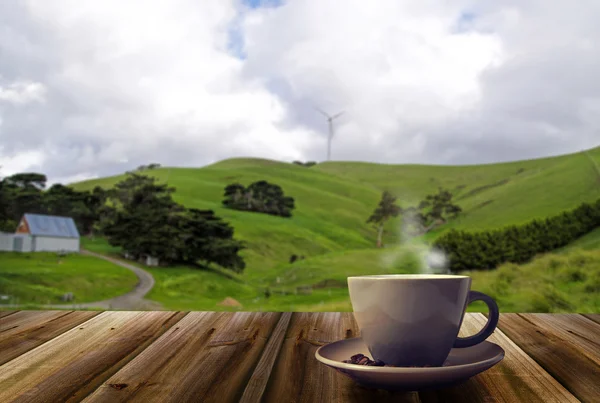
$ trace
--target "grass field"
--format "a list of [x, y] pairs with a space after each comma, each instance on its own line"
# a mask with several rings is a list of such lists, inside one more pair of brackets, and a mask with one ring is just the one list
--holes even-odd
[[[232, 280], [217, 272], [203, 271], [183, 267], [150, 269], [158, 282], [148, 297], [162, 303], [167, 309], [219, 309], [215, 304], [227, 296], [240, 300], [246, 310], [350, 310], [345, 282], [348, 275], [415, 272], [423, 269], [414, 259], [409, 262], [397, 258], [398, 222], [388, 223], [384, 249], [375, 249], [375, 231], [365, 222], [379, 201], [382, 189], [396, 193], [402, 206], [414, 203], [441, 186], [451, 190], [465, 214], [426, 237], [430, 240], [452, 227], [473, 230], [493, 228], [526, 222], [534, 218], [543, 218], [575, 207], [583, 201], [594, 201], [600, 198], [600, 178], [593, 162], [600, 163], [600, 147], [587, 152], [548, 158], [499, 164], [460, 166], [390, 165], [350, 162], [327, 162], [308, 168], [286, 163], [257, 159], [230, 159], [202, 168], [163, 168], [145, 172], [176, 188], [175, 199], [188, 207], [212, 209], [235, 227], [236, 237], [247, 243], [248, 248], [241, 253], [247, 264], [245, 272]], [[522, 272], [514, 271], [524, 280], [512, 282], [508, 295], [500, 294], [492, 286], [502, 274], [515, 268], [503, 268], [498, 271], [472, 274], [475, 288], [493, 293], [508, 309], [529, 310], [592, 309], [597, 303], [575, 285], [566, 282], [557, 273], [570, 267], [569, 259], [577, 254], [581, 248], [595, 251], [600, 244], [600, 232], [595, 231], [554, 255], [560, 269], [553, 274], [544, 269], [545, 265], [537, 261]], [[280, 185], [285, 193], [295, 198], [297, 207], [290, 219], [261, 214], [229, 210], [222, 207], [223, 189], [227, 184], [239, 182], [245, 185], [263, 179]], [[97, 185], [109, 188], [124, 177], [118, 176], [74, 184], [77, 189], [90, 189]], [[117, 252], [101, 239], [83, 241], [87, 248], [104, 253]], [[313, 286], [312, 295], [294, 295], [300, 286]], [[307, 257], [293, 264], [288, 263], [291, 254]], [[263, 294], [267, 287], [272, 292], [269, 298]], [[597, 255], [590, 255], [590, 262], [596, 262]], [[561, 305], [562, 297], [573, 300]], [[590, 272], [598, 269], [590, 263]]]
[[112, 298], [130, 291], [137, 282], [136, 276], [130, 271], [108, 262], [89, 256], [75, 254], [59, 257], [54, 253], [22, 253], [0, 252], [0, 294], [12, 296], [10, 301], [0, 301], [0, 305], [7, 302], [16, 303], [39, 304], [61, 304], [60, 296], [68, 292], [73, 292], [75, 298], [74, 303], [80, 303], [96, 301]]
[[[418, 251], [398, 249], [385, 250], [375, 249], [364, 249], [329, 254], [275, 268], [263, 283], [250, 283], [241, 275], [233, 281], [217, 273], [185, 267], [145, 268], [156, 278], [156, 285], [146, 298], [160, 302], [168, 310], [232, 310], [218, 305], [226, 296], [233, 297], [243, 305], [241, 309], [249, 311], [352, 311], [345, 278], [354, 275], [405, 273], [419, 273]], [[600, 312], [600, 250], [587, 251], [575, 248], [559, 254], [548, 254], [537, 258], [525, 265], [506, 264], [493, 271], [463, 272], [473, 278], [472, 289], [486, 293], [496, 299], [502, 312], [576, 312], [585, 313]], [[470, 305], [468, 311], [484, 313], [487, 309], [482, 302]], [[85, 247], [99, 251], [107, 247], [99, 240]], [[313, 285], [312, 293], [308, 295], [298, 294], [298, 287]], [[264, 292], [267, 287], [272, 292], [267, 298]], [[373, 263], [378, 261], [384, 261], [383, 265]]]
[[[428, 236], [433, 237], [452, 227], [473, 230], [498, 227], [526, 222], [534, 218], [546, 217], [574, 207], [584, 201], [593, 201], [600, 198], [600, 178], [591, 159], [600, 163], [600, 147], [587, 152], [542, 159], [489, 165], [461, 166], [386, 165], [364, 163], [328, 162], [307, 168], [287, 163], [256, 159], [230, 159], [202, 168], [162, 168], [146, 172], [177, 188], [175, 199], [188, 207], [209, 208], [229, 221], [235, 228], [237, 237], [247, 242], [249, 248], [242, 253], [247, 263], [246, 277], [251, 281], [259, 280], [274, 267], [287, 262], [291, 254], [312, 257], [329, 253], [371, 248], [375, 245], [375, 232], [365, 221], [378, 203], [383, 188], [395, 192], [404, 206], [408, 200], [417, 201], [441, 185], [453, 191], [456, 201], [464, 210], [464, 215]], [[297, 206], [293, 217], [288, 219], [261, 214], [230, 210], [222, 207], [223, 189], [228, 183], [239, 182], [245, 185], [261, 179], [276, 183], [288, 194], [295, 198]], [[90, 189], [97, 185], [109, 188], [124, 177], [118, 176], [82, 182], [73, 186], [79, 189]], [[397, 222], [390, 222], [385, 240], [389, 245], [398, 242]]]

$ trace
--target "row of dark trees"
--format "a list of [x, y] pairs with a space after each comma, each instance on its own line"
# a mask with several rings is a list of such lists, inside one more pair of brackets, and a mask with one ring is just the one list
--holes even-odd
[[466, 270], [490, 270], [505, 262], [522, 263], [527, 262], [536, 255], [554, 250], [564, 246], [600, 226], [600, 200], [592, 204], [584, 203], [575, 209], [544, 219], [536, 219], [524, 225], [515, 225], [500, 229], [488, 231], [471, 232], [461, 231], [453, 229], [441, 236], [434, 242], [434, 246], [444, 251], [449, 258], [451, 271], [456, 272]]
[[238, 183], [231, 184], [225, 187], [224, 192], [225, 199], [221, 202], [225, 207], [238, 210], [255, 212], [284, 217], [292, 217], [292, 211], [295, 207], [295, 202], [293, 197], [286, 196], [280, 186], [261, 180], [253, 183], [246, 187]]
[[87, 234], [92, 232], [94, 224], [99, 218], [100, 208], [105, 204], [106, 194], [99, 186], [90, 191], [77, 191], [69, 187], [57, 183], [46, 189], [47, 177], [39, 173], [20, 173], [0, 179], [0, 231], [13, 232], [24, 213], [46, 214], [73, 217], [81, 234]]
[[21, 173], [0, 179], [0, 231], [14, 232], [23, 214], [28, 213], [46, 214], [72, 217], [82, 235], [100, 234], [106, 237], [111, 245], [118, 246], [135, 258], [146, 256], [156, 257], [163, 263], [184, 263], [190, 265], [214, 263], [237, 272], [243, 271], [245, 264], [239, 253], [244, 247], [241, 242], [233, 238], [234, 229], [210, 210], [187, 209], [173, 200], [172, 195], [175, 189], [157, 183], [156, 179], [136, 173], [129, 173], [125, 179], [108, 191], [96, 186], [92, 191], [77, 191], [67, 185], [55, 184], [46, 190], [46, 176], [39, 173]]

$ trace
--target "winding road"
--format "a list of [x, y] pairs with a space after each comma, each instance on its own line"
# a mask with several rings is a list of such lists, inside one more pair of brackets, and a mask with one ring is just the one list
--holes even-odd
[[[81, 249], [80, 254], [91, 256], [108, 261], [131, 271], [137, 276], [138, 282], [132, 291], [117, 297], [101, 301], [83, 303], [53, 304], [43, 305], [44, 307], [53, 308], [59, 308], [63, 309], [68, 308], [74, 309], [95, 308], [106, 310], [163, 310], [162, 305], [156, 302], [144, 299], [145, 295], [152, 289], [155, 283], [154, 279], [150, 273], [140, 268], [124, 262], [120, 260], [86, 250]], [[11, 304], [10, 307], [18, 307], [17, 305]]]

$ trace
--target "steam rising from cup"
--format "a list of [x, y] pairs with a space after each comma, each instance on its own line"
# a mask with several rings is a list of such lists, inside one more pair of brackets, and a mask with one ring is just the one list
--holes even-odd
[[418, 263], [418, 274], [445, 274], [449, 273], [448, 265], [449, 261], [445, 253], [438, 249], [430, 246], [422, 240], [417, 238], [420, 234], [423, 225], [420, 221], [415, 212], [404, 212], [401, 218], [401, 222], [398, 229], [399, 231], [400, 244], [388, 252], [382, 254], [381, 261], [382, 265], [389, 269], [396, 267], [409, 266], [407, 262], [407, 257], [417, 258]]

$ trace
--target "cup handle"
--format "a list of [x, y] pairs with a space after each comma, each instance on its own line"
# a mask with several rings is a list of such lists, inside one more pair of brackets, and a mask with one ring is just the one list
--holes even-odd
[[474, 301], [481, 300], [488, 306], [489, 312], [489, 317], [487, 323], [479, 333], [465, 338], [457, 337], [453, 347], [456, 348], [463, 348], [472, 346], [481, 343], [493, 333], [497, 325], [499, 318], [499, 310], [495, 301], [489, 296], [480, 292], [470, 290], [466, 306], [467, 305]]

